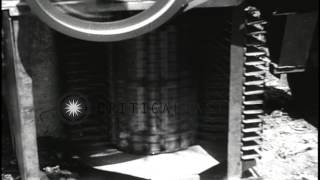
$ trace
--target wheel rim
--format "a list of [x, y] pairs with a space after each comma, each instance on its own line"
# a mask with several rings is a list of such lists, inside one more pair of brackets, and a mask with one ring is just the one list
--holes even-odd
[[85, 40], [94, 41], [117, 41], [132, 38], [141, 35], [154, 29], [158, 27], [164, 23], [174, 15], [178, 12], [185, 3], [185, 0], [159, 0], [148, 9], [141, 12], [131, 17], [122, 20], [109, 22], [97, 22], [86, 20], [80, 19], [63, 13], [57, 8], [48, 0], [27, 0], [27, 2], [31, 8], [34, 13], [39, 16], [40, 19], [56, 30], [73, 37]]

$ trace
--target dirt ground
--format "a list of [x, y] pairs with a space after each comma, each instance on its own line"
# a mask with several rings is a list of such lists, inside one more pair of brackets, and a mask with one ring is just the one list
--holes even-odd
[[266, 115], [264, 118], [264, 125], [262, 153], [262, 159], [258, 161], [257, 170], [264, 179], [269, 180], [316, 180], [318, 176], [318, 137], [317, 139], [318, 130], [302, 119], [292, 119], [284, 113], [280, 111], [275, 111], [270, 115]]
[[275, 106], [278, 103], [273, 103], [273, 107], [270, 113], [264, 116], [263, 131], [262, 159], [258, 161], [257, 170], [264, 179], [269, 180], [314, 180], [318, 179], [318, 129], [303, 119], [292, 118], [286, 111], [286, 106], [290, 101], [290, 97], [291, 93], [286, 80], [286, 75], [279, 79], [269, 74], [267, 80], [268, 91], [266, 94], [266, 100], [272, 101], [276, 100], [279, 104]]
[[[267, 107], [265, 116], [262, 117], [264, 121], [263, 126], [263, 141], [261, 155], [262, 153], [262, 159], [258, 160], [256, 170], [265, 180], [314, 180], [318, 179], [318, 129], [307, 122], [303, 119], [290, 117], [290, 114], [286, 112], [286, 105], [290, 102], [291, 94], [285, 76], [279, 79], [269, 74], [267, 80], [266, 107]], [[10, 138], [6, 137], [2, 133], [2, 141], [3, 145], [2, 152], [2, 159], [1, 166], [2, 180], [16, 180], [20, 179], [17, 167], [17, 162], [10, 147]], [[77, 178], [72, 177], [71, 172], [67, 171], [60, 171], [59, 168], [48, 168], [47, 171], [52, 174], [56, 172], [62, 174], [65, 180], [74, 180]], [[59, 164], [59, 161], [52, 161], [47, 165]]]

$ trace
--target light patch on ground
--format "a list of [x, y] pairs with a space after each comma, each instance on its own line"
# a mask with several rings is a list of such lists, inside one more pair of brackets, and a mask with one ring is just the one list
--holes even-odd
[[264, 120], [262, 152], [262, 159], [258, 161], [257, 170], [262, 177], [267, 180], [318, 180], [318, 130], [303, 119], [293, 119], [289, 117], [284, 113], [280, 111], [274, 111], [271, 115], [267, 115], [263, 118]]

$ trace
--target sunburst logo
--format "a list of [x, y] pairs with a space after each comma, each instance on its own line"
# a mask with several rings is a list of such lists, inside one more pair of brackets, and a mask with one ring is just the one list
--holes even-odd
[[60, 105], [60, 111], [63, 117], [63, 120], [68, 123], [71, 124], [75, 124], [80, 123], [84, 121], [88, 114], [88, 102], [86, 98], [84, 96], [80, 95], [76, 95], [72, 94], [74, 95], [68, 95], [63, 98]]
[[69, 101], [66, 105], [65, 110], [66, 108], [66, 114], [67, 112], [69, 116], [73, 116], [73, 117], [77, 116], [81, 113], [82, 107], [81, 107], [82, 105], [77, 101], [79, 100], [69, 100]]

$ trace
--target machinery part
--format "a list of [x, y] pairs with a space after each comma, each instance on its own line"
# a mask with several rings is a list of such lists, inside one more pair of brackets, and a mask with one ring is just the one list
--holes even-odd
[[318, 10], [313, 12], [303, 13], [299, 13], [291, 15], [278, 17], [274, 16], [269, 17], [270, 21], [270, 26], [268, 27], [269, 35], [269, 40], [271, 54], [271, 58], [273, 61], [271, 69], [273, 74], [279, 74], [290, 73], [303, 72], [306, 70], [307, 62], [309, 58], [311, 50], [312, 42], [313, 41], [318, 19]]
[[230, 51], [230, 46], [231, 30], [232, 26], [231, 21], [231, 15], [223, 15], [224, 22], [219, 22], [214, 25], [219, 26], [221, 30], [217, 30], [216, 34], [210, 41], [210, 49], [212, 54], [210, 54], [210, 58], [204, 58], [203, 67], [201, 75], [200, 88], [201, 88], [200, 101], [205, 104], [203, 111], [200, 115], [198, 125], [198, 131], [197, 135], [199, 140], [204, 142], [209, 141], [216, 141], [220, 142], [227, 141], [228, 128], [228, 121], [225, 120], [228, 119], [228, 100], [229, 95], [228, 93], [229, 84]]
[[319, 70], [319, 43], [318, 41], [319, 37], [318, 33], [319, 33], [318, 23], [314, 35], [309, 58], [307, 62], [306, 71], [301, 73], [293, 73], [287, 75], [289, 85], [292, 95], [293, 100], [290, 108], [293, 115], [300, 117], [304, 117], [308, 122], [316, 127], [320, 126], [319, 125], [319, 114], [318, 110], [319, 104], [319, 76], [318, 78]]
[[249, 172], [251, 164], [255, 163], [255, 159], [261, 158], [261, 144], [262, 140], [261, 136], [262, 130], [262, 121], [259, 116], [263, 114], [263, 98], [265, 82], [265, 74], [268, 69], [269, 57], [269, 52], [266, 46], [266, 33], [264, 25], [268, 23], [261, 18], [261, 12], [256, 8], [252, 6], [249, 6], [244, 9], [247, 17], [245, 24], [246, 35], [245, 50], [244, 75], [243, 90], [242, 136], [242, 146], [241, 148], [242, 154], [241, 158], [244, 164], [243, 172]]
[[133, 16], [123, 20], [108, 22], [94, 22], [77, 18], [63, 13], [49, 0], [27, 0], [27, 2], [31, 8], [38, 16], [41, 19], [50, 26], [55, 29], [70, 36], [81, 39], [85, 40], [94, 41], [117, 41], [132, 38], [141, 35], [154, 29], [158, 27], [165, 22], [174, 15], [186, 4], [186, 0], [163, 0], [157, 1], [148, 9]]
[[145, 35], [132, 40], [119, 43], [115, 46], [115, 61], [114, 80], [114, 94], [115, 99], [114, 104], [120, 106], [119, 112], [113, 112], [117, 119], [117, 139], [116, 143], [119, 149], [125, 152], [137, 154], [154, 154], [177, 151], [188, 147], [194, 143], [195, 119], [194, 114], [185, 111], [184, 107], [188, 104], [195, 104], [196, 99], [192, 82], [190, 67], [181, 57], [179, 49], [181, 44], [178, 32], [179, 26], [175, 24], [169, 24]]

